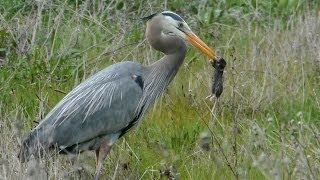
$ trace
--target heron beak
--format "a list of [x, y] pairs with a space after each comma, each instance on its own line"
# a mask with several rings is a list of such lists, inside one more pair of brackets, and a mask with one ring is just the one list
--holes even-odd
[[187, 40], [195, 47], [208, 56], [210, 59], [215, 60], [216, 58], [215, 52], [210, 48], [199, 38], [192, 32], [186, 32]]

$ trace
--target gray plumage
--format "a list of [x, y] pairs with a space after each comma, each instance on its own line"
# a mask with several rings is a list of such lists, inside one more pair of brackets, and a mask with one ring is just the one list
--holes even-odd
[[191, 42], [201, 44], [196, 47], [205, 53], [210, 57], [214, 54], [201, 40], [194, 35], [182, 18], [173, 12], [165, 11], [165, 12], [152, 15], [147, 17], [147, 30], [146, 34], [148, 41], [153, 48], [164, 53], [164, 57], [149, 66], [144, 66], [134, 62], [121, 62], [110, 66], [102, 70], [80, 84], [69, 93], [62, 99], [30, 134], [23, 143], [19, 153], [19, 157], [22, 162], [27, 161], [31, 155], [38, 157], [48, 150], [56, 149], [61, 153], [77, 153], [88, 150], [96, 150], [97, 162], [96, 178], [98, 178], [102, 163], [109, 151], [112, 145], [123, 135], [138, 123], [161, 95], [175, 76], [185, 57], [186, 51], [186, 40]]

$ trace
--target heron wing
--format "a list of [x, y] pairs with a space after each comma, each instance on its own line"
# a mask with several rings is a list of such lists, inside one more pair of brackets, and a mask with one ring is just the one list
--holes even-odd
[[57, 143], [60, 146], [69, 146], [82, 143], [95, 138], [110, 134], [118, 133], [132, 123], [138, 114], [137, 106], [142, 96], [142, 88], [141, 83], [144, 80], [140, 79], [141, 82], [137, 82], [135, 77], [142, 78], [142, 66], [136, 63], [130, 62], [123, 62], [112, 65], [96, 74], [79, 85], [63, 98], [46, 117], [39, 125], [37, 129], [41, 130], [50, 143], [47, 144]]

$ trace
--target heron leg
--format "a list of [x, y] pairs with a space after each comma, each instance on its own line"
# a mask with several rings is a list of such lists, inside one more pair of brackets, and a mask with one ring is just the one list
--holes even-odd
[[111, 149], [112, 146], [107, 143], [109, 142], [105, 141], [104, 141], [100, 146], [98, 150], [96, 150], [96, 165], [95, 180], [99, 180], [101, 170], [103, 166], [104, 161], [108, 154]]

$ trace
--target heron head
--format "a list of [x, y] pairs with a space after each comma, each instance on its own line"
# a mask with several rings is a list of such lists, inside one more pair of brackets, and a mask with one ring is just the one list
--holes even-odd
[[178, 36], [191, 44], [203, 53], [205, 54], [211, 59], [215, 60], [216, 56], [213, 50], [210, 48], [196, 35], [192, 31], [186, 22], [177, 14], [173, 12], [169, 11], [164, 11], [164, 12], [153, 14], [149, 16], [142, 18], [143, 20], [147, 20], [149, 24], [150, 23], [155, 23], [154, 21], [148, 21], [152, 19], [157, 19], [156, 23], [161, 23], [162, 27], [162, 32], [166, 35]]

